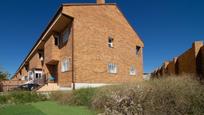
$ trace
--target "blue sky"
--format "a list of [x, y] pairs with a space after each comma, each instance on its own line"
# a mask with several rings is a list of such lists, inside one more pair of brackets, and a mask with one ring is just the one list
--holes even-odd
[[[204, 0], [105, 0], [108, 2], [116, 2], [124, 14], [135, 29], [145, 44], [144, 53], [144, 68], [145, 72], [151, 72], [157, 67], [161, 65], [163, 61], [168, 60], [172, 60], [172, 58], [179, 55], [186, 50], [191, 47], [192, 42], [198, 40], [204, 40]], [[33, 46], [35, 42], [39, 37], [55, 13], [57, 9], [61, 3], [91, 2], [95, 2], [95, 0], [0, 0], [0, 12], [1, 16], [0, 21], [0, 65], [2, 66], [12, 74], [15, 72], [27, 54]]]

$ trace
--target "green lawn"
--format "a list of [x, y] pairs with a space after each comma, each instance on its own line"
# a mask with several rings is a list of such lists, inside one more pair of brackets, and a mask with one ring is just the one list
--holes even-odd
[[0, 108], [0, 115], [94, 115], [97, 113], [93, 113], [95, 112], [89, 110], [89, 109], [85, 107], [71, 106], [64, 106], [60, 105], [55, 102], [45, 101], [47, 102], [39, 102], [30, 104], [20, 105], [15, 105], [9, 106], [2, 108]]

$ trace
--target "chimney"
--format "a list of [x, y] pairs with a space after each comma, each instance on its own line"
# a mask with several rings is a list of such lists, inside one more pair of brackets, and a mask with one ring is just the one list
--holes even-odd
[[105, 0], [96, 0], [96, 3], [99, 4], [105, 4]]
[[174, 64], [175, 62], [176, 64], [178, 57], [174, 57], [173, 60]]
[[200, 49], [203, 45], [203, 41], [195, 41], [192, 45], [193, 51], [194, 49], [195, 56], [197, 56], [199, 51], [200, 51]]

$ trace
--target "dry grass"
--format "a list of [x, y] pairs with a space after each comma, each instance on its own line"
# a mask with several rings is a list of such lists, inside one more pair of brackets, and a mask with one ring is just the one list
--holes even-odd
[[95, 97], [92, 98], [92, 108], [101, 110], [105, 111], [105, 114], [110, 115], [167, 115], [181, 115], [188, 114], [197, 115], [204, 114], [204, 89], [202, 85], [196, 80], [192, 79], [192, 76], [187, 76], [179, 77], [171, 76], [169, 77], [160, 79], [156, 79], [149, 81], [138, 82], [133, 84], [126, 84], [118, 86], [114, 86], [103, 88], [98, 92], [97, 92]]
[[95, 89], [91, 88], [77, 90], [67, 94], [57, 94], [55, 100], [57, 100], [63, 104], [67, 104], [84, 105], [89, 107], [95, 110], [100, 111], [106, 115], [200, 115], [204, 114], [204, 87], [197, 80], [193, 79], [195, 77], [188, 75], [186, 75], [181, 77], [171, 76], [159, 79], [155, 79], [148, 81], [143, 81], [132, 83], [125, 84], [121, 85], [109, 86], [104, 87]]

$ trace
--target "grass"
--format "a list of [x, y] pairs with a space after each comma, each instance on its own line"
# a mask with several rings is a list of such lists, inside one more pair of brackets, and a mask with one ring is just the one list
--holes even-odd
[[0, 114], [5, 115], [95, 115], [96, 113], [90, 110], [86, 107], [80, 106], [70, 106], [60, 105], [55, 102], [49, 101], [43, 101], [45, 102], [40, 102], [28, 104], [24, 104], [14, 105], [6, 106], [2, 108], [0, 108]]
[[95, 89], [93, 88], [80, 89], [72, 92], [67, 93], [63, 93], [57, 92], [51, 96], [53, 100], [57, 101], [62, 104], [66, 105], [87, 106], [92, 109], [106, 115], [135, 115], [133, 114], [142, 115], [204, 115], [204, 85], [195, 79], [197, 76], [187, 75], [181, 76], [168, 76], [158, 79], [153, 79], [149, 81], [137, 81], [126, 84], [115, 85], [111, 86], [107, 86]]

